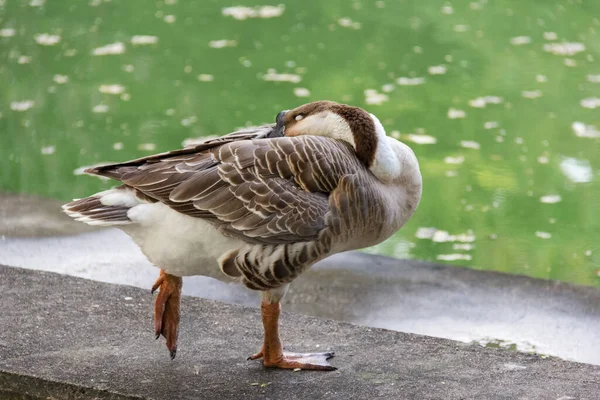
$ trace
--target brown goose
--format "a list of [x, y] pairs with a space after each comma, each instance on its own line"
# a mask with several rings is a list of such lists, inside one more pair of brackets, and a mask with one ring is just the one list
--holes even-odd
[[386, 135], [383, 127], [375, 116], [359, 108], [327, 101], [317, 101], [277, 115], [276, 124], [230, 134], [195, 146], [122, 163], [92, 168], [85, 172], [116, 179], [124, 185], [64, 205], [65, 213], [80, 221], [98, 225], [115, 225], [131, 236], [152, 263], [162, 269], [152, 291], [161, 288], [155, 302], [155, 329], [157, 337], [162, 334], [173, 359], [176, 353], [182, 276], [205, 275], [220, 279], [237, 279], [250, 289], [262, 291], [263, 296], [261, 308], [264, 328], [264, 342], [261, 350], [249, 359], [262, 359], [266, 367], [335, 370], [327, 361], [334, 353], [296, 354], [284, 352], [278, 334], [279, 303], [291, 282], [316, 262], [336, 253], [378, 244], [393, 234], [413, 215], [421, 196], [422, 181], [417, 158], [408, 146]]

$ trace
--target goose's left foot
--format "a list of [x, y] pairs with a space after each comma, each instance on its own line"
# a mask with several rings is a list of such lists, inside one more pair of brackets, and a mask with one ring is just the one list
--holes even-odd
[[151, 289], [153, 294], [159, 287], [160, 289], [155, 301], [154, 314], [154, 320], [156, 339], [162, 335], [166, 340], [166, 345], [170, 353], [171, 359], [175, 359], [177, 348], [178, 329], [180, 316], [180, 303], [182, 284], [182, 278], [165, 273], [165, 271], [161, 269], [159, 277]]
[[263, 363], [265, 367], [288, 369], [298, 369], [331, 371], [338, 369], [330, 364], [326, 361], [334, 356], [334, 352], [316, 353], [298, 353], [284, 352], [281, 343], [278, 332], [278, 321], [280, 313], [280, 303], [267, 303], [263, 301], [261, 305], [262, 318], [265, 332], [263, 347], [259, 353], [248, 357], [249, 360], [263, 359]]

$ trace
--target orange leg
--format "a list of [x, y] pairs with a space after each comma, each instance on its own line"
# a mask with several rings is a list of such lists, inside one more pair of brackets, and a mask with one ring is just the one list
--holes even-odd
[[166, 340], [166, 345], [170, 353], [171, 359], [175, 359], [177, 348], [178, 328], [180, 316], [180, 303], [182, 284], [182, 278], [165, 273], [165, 271], [161, 269], [159, 277], [152, 287], [152, 294], [159, 288], [161, 288], [155, 300], [154, 315], [154, 320], [156, 339], [162, 335]]
[[310, 370], [323, 370], [327, 371], [336, 370], [336, 368], [330, 365], [327, 360], [335, 355], [333, 352], [319, 353], [311, 353], [305, 354], [284, 352], [279, 336], [278, 329], [278, 322], [280, 314], [280, 302], [270, 303], [263, 300], [261, 304], [262, 319], [264, 328], [264, 343], [260, 352], [248, 358], [250, 360], [254, 360], [262, 358], [264, 366], [268, 367], [288, 369], [294, 369], [298, 368]]

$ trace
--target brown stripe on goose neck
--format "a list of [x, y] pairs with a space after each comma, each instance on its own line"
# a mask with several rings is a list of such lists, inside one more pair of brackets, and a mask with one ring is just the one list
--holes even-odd
[[332, 107], [332, 111], [344, 118], [352, 131], [355, 144], [355, 150], [358, 158], [367, 168], [371, 167], [374, 161], [377, 148], [377, 141], [376, 128], [372, 119], [368, 113], [360, 108], [346, 105], [337, 104]]

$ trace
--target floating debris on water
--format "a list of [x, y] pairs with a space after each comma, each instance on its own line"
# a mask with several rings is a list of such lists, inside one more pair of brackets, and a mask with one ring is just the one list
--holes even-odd
[[29, 6], [34, 7], [41, 7], [45, 4], [46, 0], [32, 0], [29, 2]]
[[454, 31], [457, 32], [461, 33], [466, 32], [469, 30], [469, 26], [467, 25], [461, 24], [457, 24], [459, 25], [454, 25], [453, 28]]
[[580, 105], [584, 108], [592, 109], [599, 108], [600, 106], [600, 98], [595, 97], [591, 97], [591, 98], [582, 99], [580, 103]]
[[541, 197], [540, 200], [540, 202], [550, 204], [558, 203], [558, 202], [562, 201], [562, 197], [560, 195], [556, 194], [549, 194], [551, 195], [546, 195]]
[[480, 145], [478, 142], [472, 141], [462, 140], [464, 141], [460, 141], [460, 146], [464, 148], [475, 149], [480, 149]]
[[536, 231], [535, 234], [538, 237], [542, 239], [550, 239], [552, 236], [552, 234], [548, 232], [540, 231]]
[[487, 129], [493, 129], [498, 127], [499, 125], [500, 124], [496, 121], [488, 121], [484, 123], [484, 128]]
[[266, 74], [262, 75], [263, 80], [268, 81], [283, 82], [287, 82], [298, 83], [302, 80], [301, 76], [297, 74], [283, 73], [277, 73], [275, 69], [269, 69]]
[[469, 105], [472, 107], [477, 108], [485, 108], [487, 104], [500, 104], [503, 102], [503, 98], [496, 96], [486, 96], [482, 97], [479, 97], [469, 101]]
[[209, 42], [209, 47], [214, 48], [237, 47], [238, 43], [236, 40], [221, 39], [223, 40], [214, 40]]
[[380, 93], [377, 90], [373, 89], [366, 89], [364, 92], [365, 98], [365, 102], [370, 105], [380, 105], [389, 100], [389, 98], [386, 94]]
[[142, 143], [137, 146], [138, 151], [139, 150], [146, 151], [154, 151], [156, 148], [156, 144], [152, 143]]
[[600, 131], [595, 126], [591, 125], [587, 125], [581, 122], [572, 122], [572, 129], [575, 135], [579, 137], [588, 138], [600, 138]]
[[43, 34], [38, 34], [35, 36], [35, 40], [38, 44], [46, 46], [51, 46], [55, 45], [59, 43], [61, 39], [61, 35], [53, 35], [45, 33], [41, 33]]
[[565, 65], [569, 67], [573, 67], [577, 66], [577, 64], [576, 60], [570, 58], [566, 58], [563, 60]]
[[468, 254], [456, 253], [452, 254], [441, 254], [437, 255], [436, 259], [442, 261], [460, 261], [458, 260], [466, 261], [470, 261], [472, 260], [472, 256]]
[[53, 77], [53, 81], [58, 84], [63, 84], [67, 83], [69, 79], [68, 76], [59, 74], [55, 74]]
[[527, 36], [518, 36], [510, 39], [510, 43], [513, 45], [521, 45], [530, 44], [532, 41], [531, 37]]
[[544, 155], [537, 157], [537, 161], [541, 164], [547, 164], [549, 163], [549, 159], [548, 156]]
[[18, 62], [20, 64], [27, 64], [31, 62], [32, 58], [29, 56], [21, 55], [20, 57], [19, 55]]
[[405, 77], [400, 77], [396, 79], [396, 83], [399, 85], [404, 86], [413, 86], [420, 85], [425, 83], [425, 78], [423, 77], [417, 77], [413, 78]]
[[198, 80], [202, 82], [210, 82], [214, 81], [214, 76], [210, 74], [199, 74], [197, 77]]
[[124, 43], [120, 42], [116, 42], [116, 43], [109, 44], [101, 47], [95, 48], [92, 52], [92, 54], [98, 56], [123, 54], [125, 51], [125, 47]]
[[105, 113], [109, 111], [109, 107], [108, 106], [103, 104], [98, 104], [100, 105], [97, 105], [92, 108], [92, 112], [97, 113]]
[[521, 91], [522, 97], [532, 99], [538, 98], [542, 97], [542, 91], [540, 90], [533, 90], [529, 91]]
[[180, 122], [182, 126], [189, 126], [198, 121], [196, 116], [191, 116], [181, 120], [181, 122]]
[[296, 87], [298, 88], [294, 88], [294, 95], [298, 97], [306, 97], [310, 96], [310, 90], [306, 88]]
[[600, 74], [596, 75], [588, 74], [587, 76], [587, 80], [590, 82], [595, 83], [600, 83]]
[[443, 14], [450, 15], [454, 13], [453, 7], [451, 5], [447, 4], [441, 8], [441, 11]]
[[222, 16], [230, 16], [237, 20], [245, 20], [249, 18], [272, 18], [281, 16], [285, 10], [285, 5], [281, 4], [277, 6], [272, 6], [268, 5], [264, 6], [248, 7], [241, 6], [227, 7], [222, 9]]
[[546, 83], [548, 79], [547, 76], [541, 74], [537, 74], [536, 77], [536, 81], [539, 83]]
[[106, 85], [100, 85], [99, 90], [101, 93], [110, 94], [119, 94], [124, 93], [125, 89], [125, 87], [119, 84], [110, 84]]
[[450, 119], [456, 119], [465, 118], [467, 114], [465, 114], [467, 113], [463, 110], [452, 108], [450, 108], [447, 113], [447, 117]]
[[132, 45], [144, 45], [155, 44], [157, 43], [159, 38], [157, 36], [147, 35], [136, 35], [132, 36], [131, 41]]
[[395, 88], [394, 84], [389, 83], [382, 86], [382, 91], [387, 93], [392, 92]]
[[454, 243], [452, 247], [454, 249], [452, 250], [466, 251], [470, 251], [474, 249], [475, 247], [475, 245], [468, 243]]
[[16, 111], [26, 111], [32, 108], [35, 104], [36, 103], [32, 100], [26, 100], [22, 101], [19, 101], [11, 102], [10, 106], [11, 110]]
[[554, 32], [544, 32], [543, 35], [544, 39], [547, 40], [551, 41], [552, 40], [557, 40], [558, 37], [556, 33]]
[[432, 66], [428, 67], [428, 73], [431, 75], [442, 75], [446, 73], [447, 72], [447, 68], [446, 66], [442, 64], [443, 65]]
[[174, 15], [165, 15], [163, 18], [163, 20], [167, 23], [172, 23], [176, 22], [176, 16]]
[[408, 133], [410, 134], [401, 135], [404, 140], [412, 142], [416, 144], [436, 144], [438, 139], [434, 137], [429, 135], [423, 134], [418, 134]]
[[54, 154], [56, 150], [55, 146], [51, 145], [53, 146], [46, 146], [41, 148], [41, 154], [44, 155], [50, 155]]
[[346, 17], [338, 19], [338, 23], [339, 25], [346, 28], [359, 29], [361, 28], [361, 23], [352, 21], [350, 18]]
[[469, 243], [475, 241], [475, 236], [470, 230], [466, 233], [459, 234], [455, 235], [450, 235], [448, 231], [440, 230], [436, 228], [432, 227], [419, 227], [415, 235], [418, 239], [431, 239], [432, 241], [440, 243], [445, 242], [458, 242]]
[[444, 162], [447, 164], [461, 164], [463, 163], [465, 158], [461, 155], [456, 157], [448, 156], [444, 158]]
[[583, 183], [590, 182], [593, 177], [593, 171], [589, 161], [570, 157], [564, 157], [560, 164], [561, 171], [571, 182], [576, 183]]
[[121, 142], [115, 142], [112, 147], [113, 147], [113, 149], [118, 151], [123, 149], [124, 147], [123, 143]]
[[575, 42], [565, 42], [561, 43], [552, 43], [544, 44], [543, 49], [547, 52], [557, 55], [565, 56], [566, 55], [571, 56], [579, 53], [585, 51], [585, 46], [583, 43]]
[[16, 34], [16, 30], [12, 28], [2, 28], [4, 29], [0, 29], [0, 37], [11, 37], [15, 35]]

